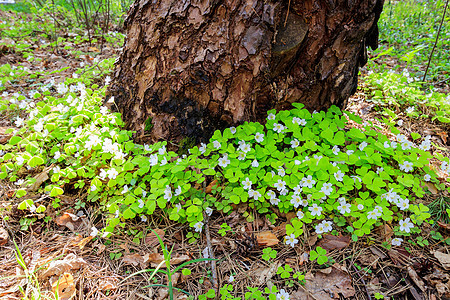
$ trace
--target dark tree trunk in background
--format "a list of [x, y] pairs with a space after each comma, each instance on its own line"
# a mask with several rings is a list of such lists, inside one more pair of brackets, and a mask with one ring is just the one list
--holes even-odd
[[129, 12], [125, 25], [127, 36], [123, 51], [117, 63], [113, 81], [109, 91], [129, 128], [137, 131], [137, 138], [141, 140], [169, 140], [178, 141], [184, 137], [196, 138], [197, 142], [209, 138], [214, 130], [248, 121], [258, 121], [266, 118], [266, 111], [274, 108], [278, 110], [290, 108], [293, 102], [303, 102], [309, 110], [325, 109], [332, 105], [344, 107], [348, 98], [356, 91], [358, 70], [367, 60], [366, 46], [377, 48], [378, 34], [377, 22], [385, 0], [285, 0], [281, 1], [259, 0], [136, 0]]

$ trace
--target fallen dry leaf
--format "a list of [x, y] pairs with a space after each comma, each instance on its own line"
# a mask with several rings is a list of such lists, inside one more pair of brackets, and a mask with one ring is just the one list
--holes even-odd
[[390, 241], [392, 237], [394, 232], [390, 225], [386, 223], [382, 226], [379, 226], [379, 231], [384, 241]]
[[313, 247], [316, 243], [318, 239], [318, 237], [316, 233], [314, 231], [308, 238], [307, 242], [309, 246], [309, 247]]
[[0, 144], [4, 144], [7, 143], [12, 136], [12, 134], [6, 134], [6, 131], [10, 128], [6, 127], [0, 127]]
[[[163, 300], [168, 299], [169, 292], [168, 288], [163, 288], [159, 290], [159, 294], [157, 300]], [[174, 287], [177, 284], [180, 277], [180, 273], [176, 273], [171, 276], [172, 284]]]
[[412, 294], [414, 300], [423, 300], [423, 298], [419, 293], [409, 278], [405, 278], [405, 283], [407, 284], [409, 292]]
[[6, 244], [8, 242], [9, 238], [8, 232], [2, 227], [0, 227], [0, 246], [2, 246]]
[[445, 230], [450, 230], [450, 224], [442, 223], [444, 222], [437, 221], [437, 224], [442, 228], [447, 229]]
[[[110, 290], [114, 290], [117, 289], [117, 285], [116, 284], [118, 280], [114, 278], [110, 279], [102, 279], [98, 284], [98, 289], [102, 291]], [[115, 281], [114, 283], [111, 281]]]
[[276, 226], [272, 229], [274, 233], [277, 237], [281, 237], [286, 235], [286, 222], [284, 222], [279, 225], [280, 226]]
[[410, 263], [410, 259], [411, 255], [403, 248], [401, 248], [397, 247], [397, 249], [393, 249], [391, 248], [388, 252], [389, 257], [390, 257], [395, 264], [400, 265], [409, 265]]
[[60, 226], [65, 226], [68, 228], [72, 231], [74, 231], [76, 227], [77, 229], [82, 223], [82, 221], [81, 217], [79, 217], [71, 213], [65, 212], [60, 216], [56, 217], [55, 222]]
[[380, 259], [384, 259], [388, 257], [381, 251], [375, 247], [372, 246], [369, 248], [373, 254], [377, 255]]
[[261, 285], [266, 284], [266, 282], [272, 278], [276, 273], [278, 269], [281, 264], [278, 260], [268, 267], [264, 266], [261, 266], [251, 270], [249, 276], [254, 279], [257, 285]]
[[435, 252], [431, 252], [442, 265], [443, 266], [445, 270], [450, 270], [450, 254], [443, 253], [438, 251], [433, 251]]
[[218, 181], [217, 180], [213, 180], [205, 189], [205, 193], [207, 194], [211, 194], [212, 190], [215, 185], [217, 185]]
[[[150, 263], [152, 267], [157, 267], [163, 260], [164, 262], [164, 257], [162, 254], [158, 253], [151, 253], [153, 254], [148, 254], [144, 255], [143, 260], [144, 260], [144, 264]], [[186, 255], [182, 255], [178, 256], [172, 256], [170, 260], [170, 265], [175, 265], [180, 264], [186, 261], [190, 260], [190, 257]]]
[[171, 257], [170, 262], [171, 265], [177, 265], [189, 260], [190, 260], [190, 257], [186, 255], [179, 255], [181, 256]]
[[[450, 276], [447, 271], [444, 273], [440, 268], [436, 268], [433, 272], [432, 274], [427, 274], [429, 275], [424, 276], [424, 278], [430, 285], [435, 287], [438, 292], [441, 296], [450, 292]], [[439, 298], [440, 299], [443, 297]]]
[[441, 132], [437, 132], [437, 136], [438, 134], [440, 138], [441, 138], [445, 145], [447, 145], [447, 139], [448, 135], [447, 132], [443, 131], [439, 131]]
[[423, 186], [427, 188], [432, 194], [436, 195], [438, 193], [438, 189], [437, 188], [433, 183], [429, 182], [422, 182]]
[[[449, 288], [448, 283], [447, 285], [441, 282], [440, 282], [436, 284], [435, 287], [438, 292], [438, 294], [442, 295], [447, 294], [448, 294], [450, 290], [450, 286]], [[448, 299], [448, 298], [449, 297], [445, 298]]]
[[64, 273], [61, 277], [52, 284], [52, 291], [53, 293], [58, 292], [59, 299], [63, 300], [67, 300], [71, 299], [75, 296], [76, 292], [76, 288], [74, 283], [73, 276], [69, 273]]
[[285, 217], [286, 217], [288, 223], [290, 223], [291, 219], [296, 218], [297, 216], [295, 212], [288, 212]]
[[346, 299], [355, 295], [355, 291], [352, 285], [352, 280], [346, 269], [336, 264], [331, 267], [326, 269], [321, 272], [317, 272], [314, 276], [310, 271], [305, 276], [305, 284], [303, 290], [301, 289], [292, 294], [292, 299], [313, 300], [311, 299], [320, 300], [332, 300], [340, 298], [339, 293]]
[[120, 246], [118, 247], [124, 250], [127, 255], [128, 253], [129, 255], [130, 251], [128, 247], [128, 242], [123, 243], [125, 244], [121, 244], [117, 245]]
[[275, 235], [272, 231], [265, 231], [261, 232], [258, 232], [256, 236], [257, 242], [260, 247], [267, 247], [275, 245], [277, 245], [279, 242], [278, 238]]
[[299, 256], [299, 266], [302, 266], [304, 263], [309, 261], [309, 254], [306, 252], [303, 253], [303, 254]]
[[9, 199], [13, 197], [14, 196], [16, 191], [14, 190], [11, 190], [7, 191], [6, 197]]
[[144, 264], [144, 257], [141, 255], [137, 253], [132, 254], [124, 255], [122, 259], [122, 262], [127, 265], [131, 265], [136, 266], [140, 265], [143, 266]]
[[327, 234], [323, 236], [323, 238], [319, 241], [318, 246], [319, 246], [326, 250], [327, 250], [327, 252], [334, 250], [340, 250], [346, 247], [350, 244], [350, 240], [351, 240], [349, 236], [344, 236], [340, 234], [339, 236], [329, 235]]
[[99, 244], [97, 247], [98, 251], [97, 249], [97, 255], [101, 254], [102, 253], [103, 253], [106, 248], [106, 245], [102, 244]]
[[100, 50], [98, 48], [94, 47], [89, 47], [89, 52], [100, 52]]
[[37, 191], [42, 184], [44, 182], [49, 179], [48, 173], [53, 167], [53, 165], [51, 165], [43, 170], [40, 174], [37, 175], [33, 178], [36, 180], [28, 189], [28, 191], [32, 191], [33, 192]]
[[375, 266], [379, 259], [378, 257], [370, 252], [364, 252], [360, 255], [358, 256], [358, 260], [361, 265], [366, 266]]
[[378, 277], [375, 277], [370, 280], [370, 281], [366, 286], [367, 289], [370, 294], [381, 293], [381, 289], [382, 285], [380, 282]]
[[154, 229], [154, 231], [150, 232], [145, 238], [144, 240], [146, 245], [150, 248], [160, 244], [158, 239], [154, 232], [158, 234], [160, 238], [164, 241], [164, 237], [165, 233], [164, 230], [160, 229]]
[[164, 260], [164, 256], [162, 254], [158, 253], [147, 253], [143, 256], [144, 260], [144, 263], [150, 263], [151, 265], [151, 266], [155, 267]]
[[419, 277], [415, 270], [410, 266], [408, 266], [407, 271], [409, 276], [413, 281], [421, 290], [423, 293], [425, 290], [424, 282], [419, 278]]
[[47, 277], [54, 276], [54, 275], [58, 276], [62, 274], [71, 270], [75, 270], [81, 268], [81, 266], [86, 265], [86, 261], [82, 258], [78, 257], [75, 254], [71, 253], [64, 258], [65, 259], [53, 261], [48, 264], [48, 268], [38, 277], [43, 280], [47, 278]]
[[81, 251], [82, 250], [83, 250], [86, 245], [93, 239], [93, 236], [89, 236], [87, 237], [82, 239], [77, 245]]

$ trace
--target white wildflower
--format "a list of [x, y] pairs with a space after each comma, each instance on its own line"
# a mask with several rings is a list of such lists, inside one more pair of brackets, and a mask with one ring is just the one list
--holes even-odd
[[300, 144], [298, 140], [297, 139], [293, 139], [290, 143], [292, 148], [296, 148], [299, 147]]
[[336, 180], [342, 182], [345, 174], [339, 170], [335, 173], [334, 172], [334, 176]]
[[329, 196], [332, 192], [333, 190], [332, 188], [332, 184], [330, 183], [324, 183], [321, 189], [321, 193], [322, 191], [325, 195]]
[[278, 133], [281, 133], [285, 128], [282, 124], [276, 123], [274, 123], [273, 128], [274, 131]]
[[213, 141], [213, 147], [216, 149], [220, 149], [221, 147], [221, 143], [218, 141]]
[[403, 241], [403, 239], [399, 238], [393, 238], [391, 242], [392, 246], [401, 246], [401, 245]]
[[230, 163], [230, 159], [229, 161], [228, 157], [226, 153], [223, 157], [219, 158], [218, 163], [218, 165], [224, 168], [228, 166]]
[[255, 159], [254, 159], [251, 164], [251, 166], [255, 168], [259, 166], [259, 164], [257, 160]]
[[409, 233], [410, 231], [414, 226], [412, 222], [410, 222], [410, 218], [406, 218], [405, 220], [400, 220], [399, 223], [400, 227], [400, 231], [405, 231], [403, 232]]
[[252, 183], [248, 177], [241, 183], [243, 184], [243, 188], [246, 189], [251, 189]]
[[413, 170], [413, 163], [408, 161], [404, 161], [403, 164], [401, 164], [399, 165], [400, 169], [401, 170], [405, 172], [409, 172]]
[[336, 144], [332, 149], [334, 155], [338, 155], [339, 151], [340, 153], [340, 149]]
[[258, 143], [260, 143], [264, 141], [264, 134], [258, 132], [258, 133], [255, 134], [255, 141]]
[[351, 205], [347, 203], [341, 203], [337, 208], [340, 213], [342, 214], [351, 213]]
[[213, 212], [213, 209], [209, 207], [205, 208], [205, 213], [209, 216], [211, 216]]
[[284, 289], [280, 289], [280, 290], [276, 295], [276, 300], [290, 300], [290, 296], [288, 292], [287, 293]]
[[285, 239], [285, 244], [287, 245], [291, 245], [289, 246], [293, 247], [298, 243], [298, 239], [296, 239], [294, 234], [293, 233], [291, 234], [286, 236]]
[[323, 208], [319, 206], [315, 203], [310, 207], [308, 208], [311, 213], [312, 216], [320, 216], [322, 213]]
[[204, 223], [200, 221], [201, 222], [196, 222], [198, 223], [194, 224], [195, 231], [200, 233], [200, 231], [201, 233], [204, 225]]

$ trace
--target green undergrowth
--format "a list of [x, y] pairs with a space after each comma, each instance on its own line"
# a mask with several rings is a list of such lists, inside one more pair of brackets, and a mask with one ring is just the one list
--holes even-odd
[[[428, 210], [423, 204], [417, 205], [415, 199], [424, 197], [423, 185], [426, 180], [444, 189], [429, 165], [431, 140], [417, 134], [407, 137], [400, 134], [392, 126], [397, 141], [391, 141], [371, 124], [362, 124], [358, 117], [333, 107], [326, 112], [310, 113], [299, 104], [291, 111], [268, 111], [267, 124], [249, 123], [215, 132], [209, 143], [191, 148], [188, 155], [179, 156], [174, 152], [166, 150], [166, 141], [150, 145], [138, 145], [131, 140], [132, 132], [124, 130], [120, 115], [111, 113], [102, 104], [106, 87], [88, 86], [88, 72], [76, 78], [67, 78], [65, 82], [49, 87], [57, 90], [58, 95], [51, 96], [49, 90], [31, 95], [39, 101], [35, 104], [25, 95], [2, 96], [0, 108], [11, 116], [17, 129], [9, 129], [12, 136], [7, 144], [1, 146], [1, 167], [0, 178], [14, 182], [17, 187], [16, 196], [24, 200], [18, 207], [33, 210], [38, 209], [37, 204], [27, 198], [27, 188], [36, 181], [35, 175], [48, 168], [50, 180], [42, 184], [41, 191], [49, 195], [55, 208], [59, 206], [59, 196], [67, 192], [87, 193], [87, 201], [98, 201], [110, 215], [107, 226], [102, 230], [105, 237], [125, 220], [139, 217], [144, 221], [157, 210], [165, 212], [171, 220], [189, 224], [196, 232], [190, 236], [193, 242], [203, 228], [204, 216], [216, 210], [228, 213], [232, 211], [233, 205], [245, 203], [249, 210], [264, 214], [273, 223], [277, 222], [277, 211], [286, 213], [294, 211], [297, 215], [287, 227], [286, 243], [294, 247], [305, 228], [315, 230], [319, 234], [341, 230], [350, 232], [355, 240], [385, 221], [393, 223], [397, 235], [408, 235], [419, 230], [417, 226], [429, 217]], [[442, 160], [442, 169], [448, 173], [448, 159], [436, 152], [435, 157]], [[218, 181], [209, 195], [204, 192], [205, 186], [214, 180]], [[348, 118], [360, 124], [360, 129], [348, 127]]]
[[[228, 215], [238, 205], [250, 222], [262, 214], [274, 225], [285, 221], [283, 213], [294, 212], [296, 216], [286, 226], [285, 245], [293, 248], [303, 237], [304, 231], [337, 235], [342, 232], [351, 236], [354, 241], [371, 234], [376, 227], [388, 222], [394, 229], [393, 239], [383, 247], [399, 246], [403, 239], [412, 245], [425, 242], [416, 238], [424, 222], [433, 223], [432, 218], [447, 220], [448, 198], [441, 197], [431, 203], [430, 209], [421, 203], [430, 185], [441, 191], [445, 190], [444, 179], [438, 177], [430, 162], [444, 173], [450, 173], [449, 159], [439, 153], [439, 147], [431, 142], [431, 137], [413, 133], [404, 137], [396, 127], [403, 113], [410, 118], [428, 118], [436, 122], [448, 123], [449, 96], [437, 92], [425, 93], [420, 83], [406, 71], [381, 69], [376, 73], [369, 73], [365, 80], [369, 100], [382, 107], [387, 118], [382, 120], [391, 129], [390, 139], [376, 126], [334, 106], [326, 112], [309, 112], [299, 103], [291, 111], [269, 111], [265, 124], [249, 123], [215, 132], [209, 143], [192, 147], [190, 138], [185, 139], [179, 153], [168, 151], [166, 141], [144, 146], [133, 142], [132, 132], [124, 129], [120, 114], [111, 112], [104, 105], [106, 88], [111, 78], [99, 79], [112, 72], [114, 57], [79, 69], [61, 83], [43, 79], [53, 75], [58, 76], [64, 69], [53, 71], [34, 71], [25, 66], [0, 65], [0, 112], [12, 121], [9, 141], [0, 147], [0, 178], [11, 182], [16, 189], [11, 201], [31, 216], [21, 219], [22, 230], [26, 230], [36, 219], [36, 213], [45, 213], [50, 204], [57, 212], [61, 204], [61, 195], [84, 195], [75, 203], [75, 210], [93, 201], [99, 204], [107, 218], [106, 226], [97, 234], [105, 237], [120, 232], [130, 219], [145, 225], [152, 214], [164, 215], [174, 221], [187, 224], [193, 229], [185, 236], [192, 244], [199, 238], [205, 224], [205, 217], [217, 211]], [[76, 46], [89, 41], [84, 35], [61, 36], [54, 40], [52, 22], [43, 14], [32, 19], [23, 16], [16, 20], [15, 26], [0, 23], [2, 37], [15, 37], [25, 33], [26, 38], [7, 45], [9, 51], [19, 54], [30, 63], [40, 62], [33, 45], [42, 38], [42, 49], [64, 48], [81, 57]], [[274, 286], [263, 289], [248, 287], [244, 299], [289, 299], [289, 293]], [[278, 267], [277, 275], [287, 282], [303, 283], [304, 276], [287, 265]], [[310, 252], [310, 260], [324, 266], [331, 263], [325, 249], [318, 247]], [[237, 299], [231, 283], [223, 285], [218, 292], [222, 299]], [[267, 248], [262, 251], [262, 259], [270, 263], [277, 258], [277, 250]], [[9, 92], [22, 81], [32, 87], [27, 93]], [[121, 43], [123, 35], [112, 33], [104, 36], [110, 44]], [[222, 223], [219, 232], [223, 237], [234, 232], [228, 224]], [[45, 193], [50, 203], [34, 200], [33, 193]], [[198, 299], [215, 298], [215, 292], [211, 290]], [[431, 238], [441, 242], [445, 238], [434, 233]], [[207, 186], [212, 187], [211, 192], [206, 194]], [[412, 58], [416, 58], [420, 51], [415, 51]], [[146, 131], [153, 130], [146, 122]], [[107, 104], [115, 105], [112, 97]], [[407, 63], [411, 66], [415, 62], [411, 59]]]
[[[189, 224], [194, 229], [189, 241], [194, 241], [202, 230], [205, 215], [214, 211], [231, 212], [234, 204], [247, 204], [249, 213], [255, 211], [266, 216], [275, 225], [279, 212], [295, 212], [297, 216], [286, 227], [285, 244], [294, 247], [306, 229], [320, 234], [347, 232], [356, 240], [384, 222], [392, 223], [396, 236], [409, 236], [420, 231], [420, 225], [430, 217], [428, 208], [415, 200], [424, 197], [425, 192], [422, 186], [427, 182], [433, 183], [439, 190], [445, 188], [429, 165], [431, 143], [429, 138], [416, 135], [409, 137], [401, 135], [392, 127], [397, 140], [391, 141], [370, 123], [363, 124], [359, 117], [334, 107], [325, 112], [310, 113], [299, 104], [289, 111], [269, 111], [266, 124], [249, 123], [215, 132], [209, 143], [191, 148], [188, 154], [180, 156], [167, 150], [165, 141], [150, 145], [138, 145], [131, 140], [132, 132], [124, 130], [120, 115], [102, 106], [106, 87], [92, 86], [86, 87], [88, 72], [77, 78], [69, 78], [64, 82], [49, 88], [55, 88], [58, 94], [52, 96], [48, 90], [33, 96], [39, 100], [36, 104], [23, 95], [2, 96], [0, 109], [10, 115], [16, 128], [6, 132], [13, 135], [7, 144], [0, 146], [0, 178], [11, 181], [16, 187], [15, 196], [21, 199], [19, 209], [35, 212], [44, 212], [47, 207], [26, 197], [31, 193], [27, 189], [32, 186], [43, 172], [48, 172], [49, 180], [40, 184], [38, 192], [47, 193], [56, 209], [60, 204], [59, 195], [70, 193], [87, 194], [86, 201], [98, 201], [109, 216], [108, 225], [102, 229], [102, 235], [107, 236], [128, 219], [140, 218], [145, 223], [148, 215], [162, 210], [171, 220]], [[319, 247], [311, 253], [311, 259], [323, 264], [328, 261], [325, 251]], [[233, 299], [231, 285], [224, 285], [220, 291], [222, 299]], [[265, 299], [264, 292], [254, 288], [247, 293], [249, 299]], [[436, 152], [435, 157], [441, 160], [441, 170], [449, 172], [449, 160]], [[274, 288], [264, 291], [270, 299], [287, 292]], [[205, 194], [204, 187], [214, 180], [218, 180], [211, 194]], [[285, 267], [278, 270], [282, 276], [293, 275]], [[355, 127], [349, 126], [349, 120], [359, 125]], [[269, 250], [266, 259], [274, 256]]]
[[405, 116], [412, 118], [427, 119], [444, 123], [450, 123], [450, 95], [434, 91], [424, 91], [423, 85], [405, 69], [402, 73], [397, 73], [391, 70], [387, 70], [378, 72], [370, 72], [364, 78], [364, 82], [368, 97], [367, 101], [371, 102], [388, 112], [391, 117], [394, 120], [402, 115], [395, 113], [391, 111], [403, 111]]
[[[393, 69], [408, 67], [415, 76], [422, 78], [434, 44], [436, 40], [446, 1], [442, 0], [426, 0], [422, 1], [412, 0], [405, 0], [403, 1], [386, 1], [378, 23], [380, 31], [380, 47], [374, 54], [384, 53], [391, 57], [398, 59], [404, 65], [401, 65], [394, 61]], [[450, 15], [448, 9], [432, 59], [426, 80], [437, 81], [448, 79], [450, 75]]]
[[[79, 19], [79, 13], [71, 9], [69, 2], [53, 3], [49, 1], [43, 1], [40, 5], [26, 0], [30, 13], [23, 13], [19, 12], [12, 15], [2, 16], [0, 20], [0, 44], [3, 53], [13, 53], [21, 56], [30, 63], [42, 62], [42, 55], [35, 56], [36, 50], [53, 52], [57, 53], [62, 51], [65, 58], [68, 53], [77, 58], [86, 58], [86, 55], [94, 57], [106, 47], [117, 48], [123, 44], [124, 34], [116, 31], [119, 23], [123, 21], [123, 14], [122, 7], [110, 6], [106, 16], [108, 23], [97, 20], [92, 16], [87, 16], [84, 21]], [[106, 3], [93, 1], [104, 8]], [[86, 25], [90, 30], [86, 33]], [[8, 79], [1, 76], [2, 81]], [[81, 47], [86, 45], [95, 47]], [[120, 6], [118, 2], [113, 2]]]

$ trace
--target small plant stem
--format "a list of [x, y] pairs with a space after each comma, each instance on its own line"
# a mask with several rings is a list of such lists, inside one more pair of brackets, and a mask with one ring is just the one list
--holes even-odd
[[445, 5], [444, 10], [440, 24], [437, 34], [435, 42], [431, 52], [430, 55], [425, 73], [423, 77], [422, 81], [425, 82], [427, 73], [429, 69], [434, 51], [437, 45], [439, 38], [442, 26], [445, 18], [446, 12], [448, 6], [449, 0], [447, 0]]
[[[363, 276], [366, 274], [364, 274], [357, 280], [361, 279], [361, 280], [363, 284], [367, 295], [369, 300], [371, 300], [372, 299], [369, 292], [367, 288], [367, 286], [363, 278]], [[359, 275], [359, 272], [355, 266], [355, 265], [352, 264], [353, 267], [357, 274]]]
[[[208, 250], [209, 254], [209, 258], [211, 258], [212, 283], [213, 286], [216, 292], [216, 296], [218, 293], [218, 285], [217, 276], [216, 261], [214, 258], [214, 254], [212, 248], [210, 233], [209, 228], [209, 217], [207, 214], [205, 217], [205, 232]], [[205, 195], [205, 203], [206, 201], [206, 183], [204, 180], [203, 185], [203, 191]]]
[[205, 232], [207, 243], [208, 250], [210, 259], [211, 258], [215, 260], [211, 260], [212, 281], [212, 283], [217, 295], [218, 290], [217, 271], [216, 265], [216, 261], [214, 258], [214, 254], [212, 248], [210, 233], [209, 228], [209, 216], [206, 216], [205, 221]]

